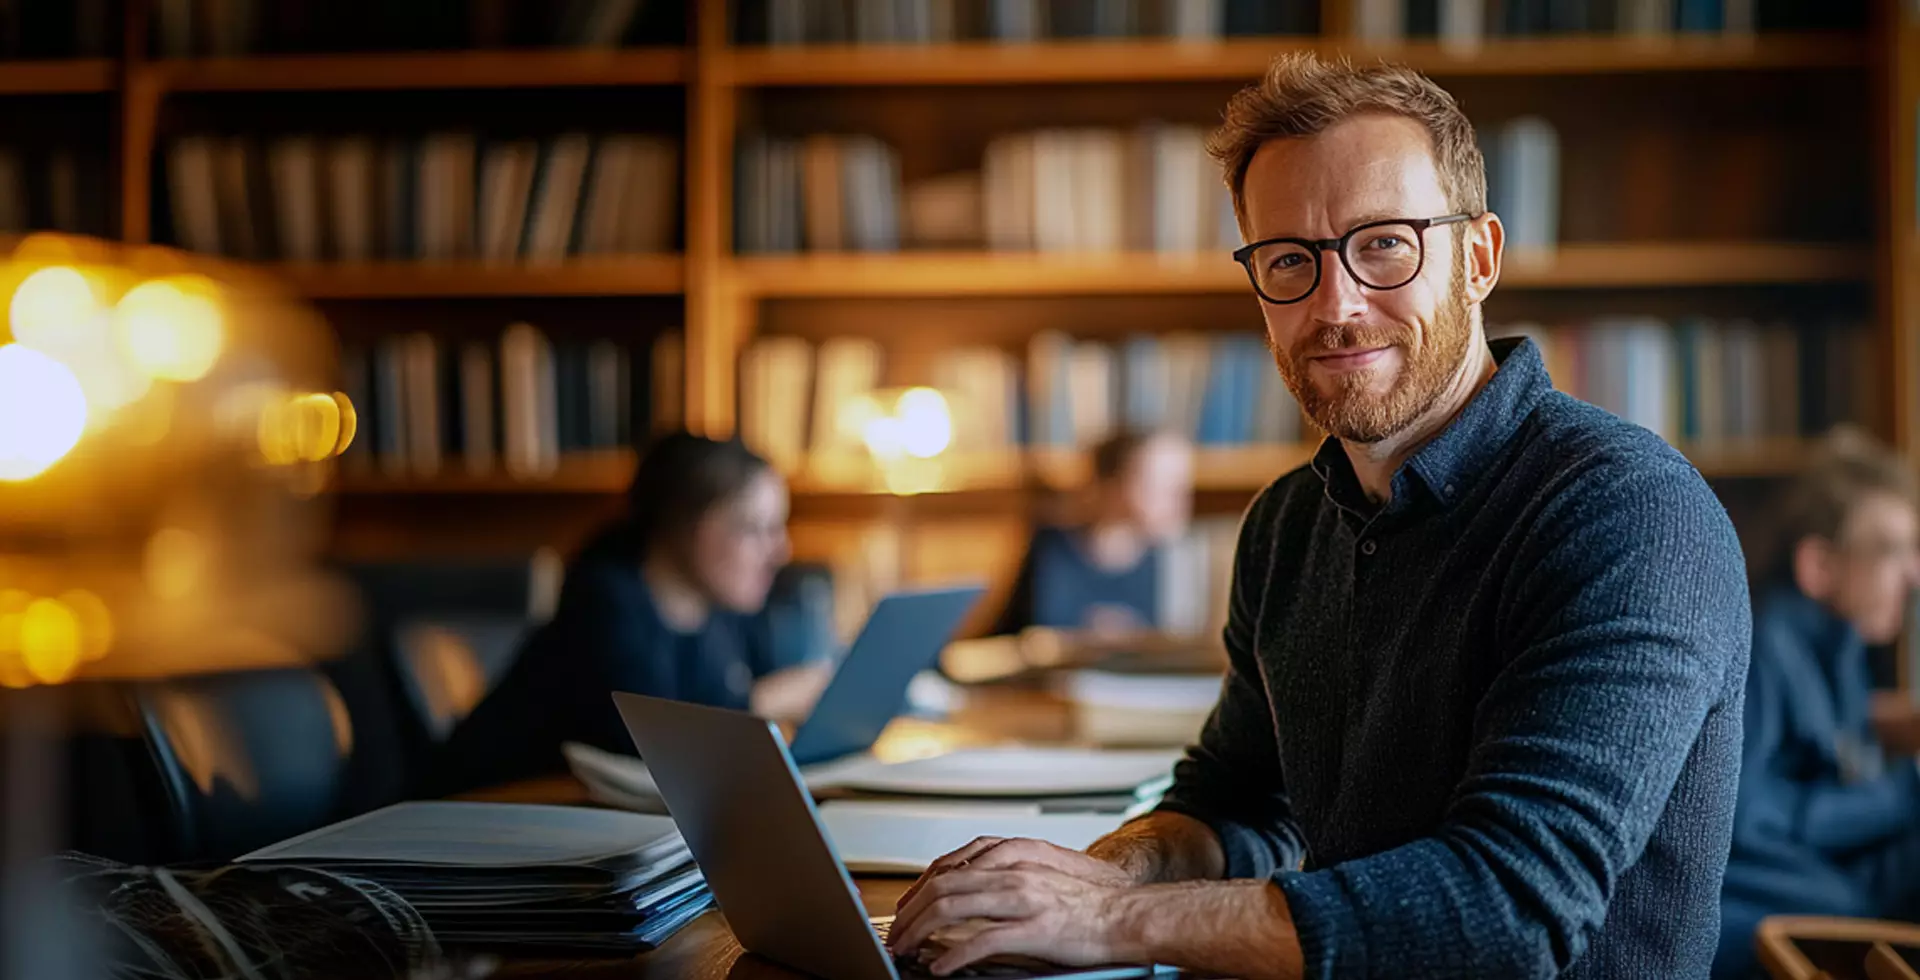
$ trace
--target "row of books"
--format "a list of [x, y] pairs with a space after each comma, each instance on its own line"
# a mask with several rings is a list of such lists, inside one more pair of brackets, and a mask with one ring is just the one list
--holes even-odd
[[[1130, 129], [1060, 128], [1002, 135], [988, 142], [981, 170], [946, 174], [902, 185], [897, 152], [874, 136], [815, 135], [797, 139], [750, 134], [737, 144], [736, 239], [739, 252], [888, 251], [903, 248], [989, 249], [1057, 253], [1133, 251], [1184, 254], [1232, 250], [1243, 242], [1227, 188], [1206, 150], [1206, 132], [1201, 127], [1151, 122]], [[1525, 116], [1481, 129], [1491, 206], [1506, 222], [1508, 241], [1515, 248], [1548, 248], [1559, 239], [1560, 149], [1556, 128], [1542, 117]]]
[[897, 152], [875, 137], [818, 135], [795, 139], [750, 134], [737, 144], [736, 241], [740, 252], [889, 251], [905, 247], [1059, 252], [1154, 251], [1185, 254], [1234, 248], [1241, 242], [1229, 195], [1205, 149], [1205, 132], [1198, 127], [1150, 123], [1131, 129], [1051, 129], [1000, 136], [986, 146], [982, 170], [945, 174], [902, 186]]
[[1410, 38], [1435, 38], [1468, 45], [1484, 37], [1566, 34], [1616, 34], [1658, 36], [1679, 32], [1749, 34], [1757, 30], [1807, 30], [1861, 27], [1865, 21], [1863, 5], [1845, 2], [1800, 3], [1789, 0], [1354, 0], [1354, 25], [1356, 36], [1371, 42], [1390, 42]]
[[253, 260], [280, 259], [294, 261], [401, 259], [554, 262], [569, 256], [667, 252], [675, 246], [680, 159], [678, 140], [658, 135], [565, 133], [548, 139], [482, 138], [470, 132], [436, 132], [413, 137], [287, 135], [273, 138], [195, 134], [175, 139], [167, 149], [166, 173], [175, 241], [192, 250]]
[[[1166, 429], [1184, 433], [1202, 446], [1292, 445], [1302, 439], [1302, 420], [1261, 339], [1251, 333], [1136, 335], [1118, 342], [1078, 339], [1050, 331], [1035, 335], [1023, 354], [996, 347], [962, 347], [942, 354], [928, 382], [947, 397], [954, 452], [988, 453], [1021, 447], [1073, 448], [1092, 444], [1119, 427]], [[847, 427], [845, 409], [883, 388], [884, 352], [876, 340], [854, 337], [833, 338], [816, 345], [800, 337], [772, 336], [757, 339], [741, 356], [739, 422], [742, 438], [785, 469], [796, 469], [811, 455], [831, 456], [864, 452], [861, 432]]]
[[370, 345], [345, 345], [342, 352], [343, 389], [358, 409], [361, 435], [349, 449], [343, 466], [397, 477], [433, 477], [455, 466], [473, 477], [501, 473], [516, 478], [539, 478], [553, 475], [564, 453], [637, 447], [656, 431], [679, 424], [684, 363], [679, 333], [663, 332], [649, 344], [631, 347], [613, 340], [557, 341], [535, 325], [519, 323], [507, 327], [497, 339], [452, 341], [423, 332], [387, 336]]
[[238, 56], [264, 52], [294, 52], [534, 47], [605, 48], [641, 42], [683, 43], [672, 28], [681, 21], [681, 4], [646, 0], [323, 0], [155, 0], [152, 13], [153, 51], [161, 57]]
[[48, 147], [0, 147], [0, 233], [10, 234], [46, 230], [105, 237], [113, 237], [108, 157], [105, 151], [84, 147], [56, 146]]
[[110, 57], [117, 52], [121, 35], [120, 19], [114, 15], [120, 4], [113, 0], [11, 0], [0, 4], [0, 59], [42, 59]]
[[980, 40], [1010, 43], [1055, 39], [1151, 37], [1198, 40], [1223, 37], [1318, 33], [1320, 25], [1320, 0], [737, 0], [736, 37], [742, 44], [792, 45], [815, 44], [917, 44]]
[[1515, 323], [1489, 329], [1491, 334], [1529, 336], [1540, 344], [1556, 388], [1647, 428], [1676, 444], [1714, 443], [1819, 434], [1837, 424], [1868, 420], [1875, 396], [1859, 369], [1872, 360], [1870, 332], [1853, 323], [1791, 324], [1684, 317], [1670, 322], [1648, 317], [1602, 318], [1574, 328]]

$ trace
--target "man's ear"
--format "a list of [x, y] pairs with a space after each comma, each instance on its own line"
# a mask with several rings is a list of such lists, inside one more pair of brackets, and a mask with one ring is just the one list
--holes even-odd
[[1490, 210], [1466, 225], [1466, 285], [1469, 302], [1476, 304], [1484, 302], [1499, 281], [1504, 255], [1504, 229], [1500, 218]]
[[1809, 535], [1796, 542], [1792, 554], [1792, 572], [1795, 584], [1802, 593], [1818, 601], [1827, 601], [1835, 590], [1836, 556], [1832, 543], [1817, 535]]

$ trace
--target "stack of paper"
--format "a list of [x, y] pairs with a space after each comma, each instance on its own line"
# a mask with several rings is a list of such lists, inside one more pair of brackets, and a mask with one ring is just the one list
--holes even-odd
[[711, 906], [711, 897], [677, 828], [667, 818], [588, 808], [456, 802], [412, 802], [389, 807], [264, 848], [238, 859], [245, 864], [315, 867], [376, 882], [394, 891], [417, 909], [443, 945], [529, 948], [553, 951], [628, 953], [651, 949]]
[[1082, 850], [1152, 804], [1151, 800], [1117, 809], [1054, 810], [1040, 803], [914, 800], [835, 799], [822, 804], [819, 811], [826, 832], [849, 871], [871, 874], [919, 874], [938, 858], [984, 836], [1043, 840], [1069, 849]]
[[1073, 706], [1076, 734], [1092, 743], [1106, 745], [1185, 745], [1195, 741], [1220, 696], [1223, 676], [1218, 672], [1157, 672], [1142, 670], [1086, 669], [1062, 672], [1054, 679], [1057, 692]]

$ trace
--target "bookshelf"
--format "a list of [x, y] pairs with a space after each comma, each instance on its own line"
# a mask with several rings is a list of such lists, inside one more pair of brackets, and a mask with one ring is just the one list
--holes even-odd
[[[1563, 239], [1550, 253], [1510, 252], [1499, 296], [1503, 319], [1571, 320], [1587, 304], [1646, 304], [1665, 317], [1708, 305], [1720, 316], [1771, 316], [1768, 305], [1858, 304], [1886, 356], [1864, 367], [1886, 393], [1870, 423], [1910, 448], [1920, 445], [1920, 286], [1920, 220], [1915, 217], [1914, 107], [1920, 96], [1920, 33], [1892, 0], [1873, 0], [1871, 29], [1479, 38], [1475, 43], [1364, 40], [1356, 0], [1320, 0], [1317, 36], [762, 47], [737, 43], [728, 3], [688, 1], [683, 42], [597, 50], [512, 49], [157, 57], [155, 5], [132, 1], [115, 57], [0, 64], [0, 97], [110, 96], [119, 236], [138, 243], [167, 235], [166, 146], [188, 123], [294, 132], [311, 116], [322, 133], [407, 105], [471, 116], [508, 101], [516, 117], [607, 132], [631, 121], [676, 138], [681, 149], [675, 242], [670, 252], [566, 258], [548, 263], [459, 261], [258, 262], [264, 273], [360, 331], [359, 340], [450, 321], [450, 343], [484, 336], [513, 319], [579, 315], [588, 325], [557, 330], [647, 343], [658, 328], [679, 328], [685, 340], [674, 361], [679, 416], [694, 430], [726, 435], [740, 428], [737, 364], [756, 339], [790, 332], [820, 341], [853, 323], [887, 347], [886, 384], [918, 384], [949, 348], [975, 343], [1015, 352], [1040, 328], [1109, 339], [1142, 329], [1232, 331], [1258, 326], [1243, 274], [1217, 247], [1195, 252], [1031, 252], [948, 246], [869, 252], [742, 254], [736, 250], [736, 152], [743, 134], [872, 133], [897, 148], [903, 182], [979, 167], [989, 138], [1047, 127], [1126, 127], [1148, 117], [1205, 126], [1233, 87], [1258, 75], [1275, 52], [1295, 47], [1410, 63], [1458, 91], [1478, 123], [1544, 114], [1564, 130]], [[399, 549], [468, 533], [465, 526], [434, 527], [436, 499], [459, 498], [463, 520], [485, 506], [534, 537], [542, 510], [616, 499], [633, 467], [630, 451], [569, 452], [549, 475], [524, 479], [468, 471], [454, 454], [431, 477], [342, 472], [336, 482], [357, 549], [386, 539]], [[1040, 450], [953, 456], [938, 496], [992, 495], [1014, 522], [1085, 475], [1083, 453]], [[1309, 445], [1199, 449], [1197, 489], [1227, 508], [1308, 456]], [[1780, 473], [1801, 456], [1797, 438], [1773, 436], [1686, 448], [1709, 477], [1735, 479]], [[823, 458], [791, 468], [795, 494], [863, 500], [886, 495], [867, 467]], [[1871, 142], [1879, 169], [1855, 175], [1800, 147], [1839, 135], [1838, 157]], [[1722, 185], [1766, 198], [1806, 198], [1797, 211], [1756, 223]], [[1614, 201], [1612, 174], [1634, 182], [1666, 173], [1667, 197], [1651, 203]], [[1716, 170], [1693, 161], [1696, 137], [1745, 155]], [[1686, 212], [1668, 224], [1645, 217], [1665, 206]], [[382, 522], [411, 524], [382, 538]]]
[[[733, 260], [726, 266], [741, 292], [764, 299], [840, 296], [1039, 296], [1084, 293], [1131, 294], [1243, 293], [1248, 287], [1244, 271], [1224, 255], [1091, 254], [1079, 256], [962, 252], [922, 254], [866, 254], [748, 257]], [[1871, 277], [1871, 250], [1863, 246], [1733, 242], [1692, 244], [1620, 244], [1563, 246], [1546, 255], [1509, 252], [1500, 285], [1504, 289], [1647, 288], [1733, 286], [1762, 283], [1864, 283]]]
[[287, 287], [310, 299], [376, 299], [508, 296], [543, 297], [610, 296], [676, 296], [685, 290], [685, 261], [679, 254], [606, 258], [578, 258], [552, 264], [382, 262], [378, 263], [274, 263], [262, 267]]
[[110, 59], [88, 58], [80, 59], [0, 63], [0, 95], [101, 94], [113, 92], [116, 88], [118, 65]]
[[1781, 37], [1710, 37], [1489, 39], [1467, 48], [1439, 43], [1365, 44], [1297, 38], [1179, 42], [1155, 41], [1054, 42], [1019, 45], [980, 43], [903, 47], [828, 45], [785, 49], [731, 50], [720, 61], [717, 82], [735, 87], [948, 85], [953, 86], [1220, 81], [1231, 82], [1257, 77], [1278, 51], [1307, 49], [1401, 62], [1440, 77], [1764, 70], [1863, 67], [1869, 50], [1861, 36], [1815, 34]]

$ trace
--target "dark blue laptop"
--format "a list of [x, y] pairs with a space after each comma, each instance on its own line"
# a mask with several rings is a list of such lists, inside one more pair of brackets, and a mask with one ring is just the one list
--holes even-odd
[[877, 605], [808, 718], [795, 734], [788, 751], [797, 765], [806, 766], [869, 750], [903, 706], [908, 686], [915, 675], [932, 667], [968, 612], [985, 592], [981, 585], [962, 586], [897, 592], [886, 596]]

